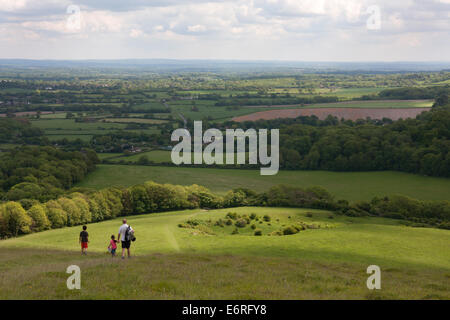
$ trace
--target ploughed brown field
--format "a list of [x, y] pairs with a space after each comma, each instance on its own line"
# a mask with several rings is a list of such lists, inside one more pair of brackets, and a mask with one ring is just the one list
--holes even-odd
[[372, 119], [379, 119], [388, 118], [394, 120], [410, 118], [414, 118], [422, 112], [431, 110], [428, 108], [372, 108], [368, 109], [362, 108], [303, 108], [301, 109], [287, 109], [263, 111], [233, 118], [232, 120], [238, 122], [262, 120], [270, 120], [280, 118], [296, 118], [300, 116], [309, 116], [316, 115], [320, 120], [324, 120], [329, 115], [335, 116], [339, 119], [343, 118], [347, 120], [352, 120], [365, 119], [369, 117]]

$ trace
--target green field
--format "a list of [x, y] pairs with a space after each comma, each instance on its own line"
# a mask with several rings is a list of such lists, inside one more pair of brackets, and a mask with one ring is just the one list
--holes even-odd
[[[64, 139], [71, 141], [79, 139], [85, 142], [89, 142], [94, 135], [107, 135], [122, 130], [129, 132], [149, 134], [157, 134], [161, 131], [156, 127], [151, 127], [139, 129], [126, 129], [128, 124], [126, 123], [160, 124], [167, 121], [163, 120], [130, 118], [119, 119], [106, 119], [106, 122], [101, 121], [97, 122], [77, 122], [73, 119], [64, 119], [59, 117], [66, 113], [57, 113], [55, 114], [50, 114], [49, 117], [37, 120], [32, 120], [32, 125], [41, 128], [50, 141], [54, 141]], [[109, 123], [107, 120], [111, 120]]]
[[172, 114], [175, 119], [179, 118], [178, 113], [182, 113], [186, 118], [193, 120], [200, 120], [206, 117], [210, 117], [212, 119], [231, 119], [232, 117], [246, 115], [254, 112], [267, 110], [267, 108], [249, 108], [241, 107], [236, 109], [228, 109], [224, 106], [214, 106], [214, 101], [195, 101], [196, 107], [199, 111], [192, 111], [193, 103], [192, 101], [178, 101], [169, 103], [172, 110]]
[[122, 154], [115, 154], [115, 156], [109, 157], [103, 157], [103, 159], [106, 159], [111, 158], [110, 161], [117, 162], [121, 161], [130, 162], [135, 162], [139, 160], [142, 156], [146, 156], [149, 160], [154, 162], [156, 163], [171, 162], [170, 151], [158, 150], [151, 150], [153, 151], [143, 152], [127, 156], [126, 156]]
[[8, 150], [13, 149], [17, 147], [20, 147], [20, 145], [16, 144], [0, 144], [0, 150]]
[[151, 119], [133, 118], [106, 118], [103, 120], [109, 123], [134, 123], [153, 124], [158, 124], [165, 123], [168, 121], [156, 119]]
[[326, 95], [339, 97], [341, 99], [351, 99], [360, 97], [364, 95], [368, 95], [377, 94], [383, 90], [388, 88], [378, 87], [372, 87], [370, 88], [340, 88], [331, 92], [324, 94]]
[[32, 121], [32, 125], [40, 128], [46, 130], [84, 130], [82, 131], [89, 130], [105, 130], [109, 129], [112, 130], [116, 129], [125, 128], [125, 124], [106, 123], [100, 122], [89, 123], [87, 122], [77, 122], [73, 119], [42, 119], [40, 120], [36, 120]]
[[[156, 163], [171, 163], [171, 152], [163, 150], [151, 150], [153, 151], [143, 152], [136, 154], [126, 156], [121, 154], [115, 154], [115, 156], [109, 157], [103, 157], [103, 159], [107, 159], [113, 162], [136, 162], [143, 156], [147, 157], [149, 161]], [[226, 155], [224, 152], [223, 157], [223, 162], [226, 163]], [[191, 155], [192, 163], [194, 160], [194, 152]], [[248, 162], [248, 151], [245, 156], [246, 161]], [[237, 153], [235, 153], [234, 158], [236, 163], [237, 159]]]
[[[87, 225], [90, 236], [89, 255], [85, 257], [80, 256], [78, 245], [79, 226], [42, 232], [18, 238], [0, 241], [1, 299], [59, 299], [63, 298], [100, 299], [104, 298], [153, 299], [181, 298], [190, 299], [397, 299], [449, 299], [450, 253], [447, 249], [450, 238], [450, 232], [445, 230], [406, 227], [397, 220], [378, 218], [354, 218], [332, 215], [325, 211], [298, 209], [249, 207], [217, 210], [193, 210], [127, 217], [136, 232], [137, 241], [131, 246], [136, 256], [130, 260], [108, 257], [106, 247], [111, 234], [116, 234], [121, 219]], [[214, 226], [214, 222], [224, 217], [229, 211], [241, 214], [257, 213], [258, 221], [252, 220], [262, 232], [263, 236], [255, 236], [249, 225], [240, 229], [239, 234], [231, 235], [234, 226]], [[82, 290], [66, 290], [66, 267], [72, 264], [79, 265], [82, 271]], [[366, 288], [366, 267], [374, 264], [381, 267], [382, 289], [376, 292]], [[294, 235], [269, 236], [268, 233], [295, 223], [304, 223], [321, 227], [302, 231]], [[205, 228], [179, 228], [179, 224], [195, 219]], [[263, 222], [262, 215], [271, 216], [271, 222]]]
[[45, 114], [44, 114], [39, 117], [42, 119], [65, 119], [67, 114], [66, 112], [55, 112], [57, 113]]
[[152, 180], [156, 182], [188, 185], [193, 184], [203, 185], [216, 192], [223, 193], [233, 188], [244, 187], [259, 191], [265, 191], [274, 185], [283, 184], [302, 187], [321, 186], [328, 190], [339, 199], [358, 200], [369, 200], [376, 196], [382, 196], [396, 194], [403, 194], [414, 198], [426, 200], [450, 200], [450, 179], [430, 177], [391, 171], [375, 172], [337, 172], [315, 171], [280, 171], [276, 176], [261, 176], [259, 170], [218, 169], [208, 168], [186, 168], [126, 165], [99, 165], [97, 169], [76, 186], [100, 189], [112, 186], [130, 186]]

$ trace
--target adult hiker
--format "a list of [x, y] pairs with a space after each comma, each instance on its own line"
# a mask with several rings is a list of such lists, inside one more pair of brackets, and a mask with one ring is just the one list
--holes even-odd
[[125, 257], [125, 249], [127, 250], [128, 258], [130, 258], [130, 249], [131, 241], [133, 240], [134, 236], [134, 230], [127, 224], [127, 220], [123, 218], [123, 223], [121, 227], [119, 228], [118, 239], [120, 239], [122, 247], [122, 254], [121, 258], [124, 259]]

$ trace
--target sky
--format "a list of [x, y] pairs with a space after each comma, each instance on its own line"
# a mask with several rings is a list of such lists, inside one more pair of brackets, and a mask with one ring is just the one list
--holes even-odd
[[75, 1], [57, 0], [0, 0], [0, 58], [35, 59], [149, 59], [153, 58], [184, 59], [282, 60], [293, 61], [450, 61], [450, 0], [229, 0], [191, 0], [79, 0]]

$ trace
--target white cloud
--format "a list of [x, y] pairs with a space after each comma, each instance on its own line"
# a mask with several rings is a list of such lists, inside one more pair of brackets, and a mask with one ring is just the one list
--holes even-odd
[[0, 0], [0, 11], [4, 11], [9, 12], [16, 11], [25, 8], [27, 4], [27, 0]]
[[197, 24], [197, 25], [188, 26], [188, 31], [193, 32], [203, 32], [207, 30], [205, 26]]
[[144, 35], [143, 31], [138, 29], [132, 29], [129, 34], [131, 38], [136, 38], [140, 37]]
[[[449, 30], [450, 0], [403, 0], [399, 1], [379, 0], [375, 2], [368, 0], [208, 0], [189, 1], [175, 0], [155, 0], [149, 5], [147, 1], [139, 0], [122, 1], [100, 0], [94, 2], [85, 0], [42, 0], [38, 1], [24, 0], [0, 0], [0, 30], [7, 29], [12, 36], [0, 36], [0, 45], [4, 51], [0, 55], [20, 55], [23, 51], [18, 43], [38, 39], [42, 43], [63, 43], [77, 39], [79, 48], [89, 50], [98, 45], [98, 59], [113, 52], [130, 58], [136, 52], [161, 56], [177, 55], [181, 58], [190, 53], [191, 57], [210, 58], [242, 55], [242, 58], [261, 57], [268, 59], [299, 57], [295, 52], [308, 48], [308, 52], [302, 52], [301, 58], [322, 59], [332, 59], [334, 53], [337, 58], [345, 57], [349, 60], [370, 58], [367, 53], [375, 57], [389, 54], [388, 58], [397, 59], [413, 57], [419, 60], [435, 56], [437, 51], [448, 56], [450, 47]], [[381, 9], [381, 29], [376, 32], [369, 32], [366, 27], [367, 7], [376, 3]], [[67, 6], [72, 3], [81, 7], [80, 29], [67, 28]], [[413, 45], [417, 49], [408, 53], [386, 49], [399, 43]], [[133, 42], [133, 50], [127, 51], [127, 41]], [[273, 46], [273, 50], [261, 49]], [[134, 38], [144, 40], [137, 43]]]

